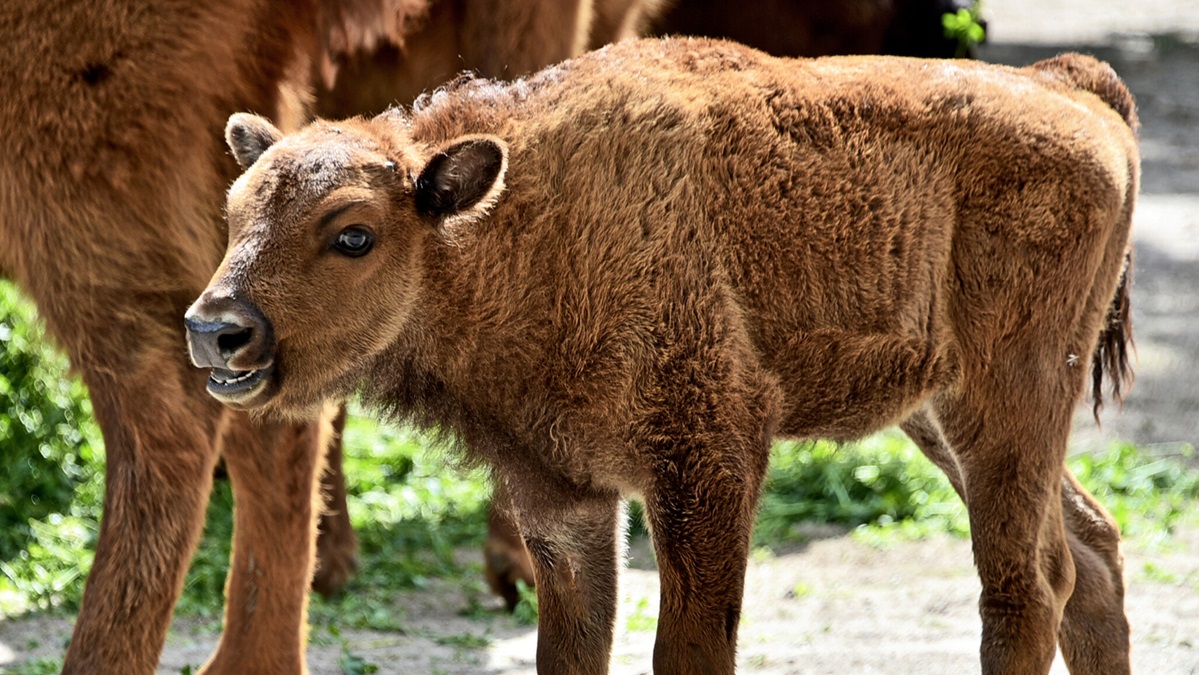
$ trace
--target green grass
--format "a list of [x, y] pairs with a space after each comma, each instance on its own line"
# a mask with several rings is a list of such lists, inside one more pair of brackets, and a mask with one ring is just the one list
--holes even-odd
[[630, 614], [626, 617], [626, 630], [633, 632], [651, 632], [656, 631], [658, 623], [658, 618], [655, 612], [650, 609], [648, 598], [641, 598]]
[[[970, 535], [966, 510], [944, 475], [928, 461], [912, 443], [898, 432], [885, 432], [856, 443], [776, 443], [754, 537], [755, 546], [774, 546], [804, 541], [804, 523], [818, 522], [851, 526], [862, 539], [880, 546], [897, 539], [911, 539], [941, 533], [964, 537]], [[1126, 540], [1146, 547], [1165, 542], [1181, 524], [1199, 522], [1199, 471], [1193, 468], [1193, 449], [1186, 445], [1175, 455], [1151, 455], [1130, 443], [1116, 442], [1100, 453], [1077, 453], [1067, 458], [1067, 465], [1083, 485], [1112, 513]]]
[[1120, 526], [1124, 538], [1145, 545], [1159, 543], [1167, 538], [1183, 523], [1194, 522], [1199, 512], [1199, 471], [1193, 469], [1194, 448], [1185, 445], [1177, 454], [1151, 456], [1130, 443], [1115, 443], [1100, 455], [1076, 454], [1068, 459], [1068, 465], [1079, 480], [1112, 514]]
[[486, 529], [486, 503], [491, 490], [482, 471], [466, 472], [447, 468], [447, 458], [441, 452], [428, 449], [429, 441], [418, 433], [381, 426], [366, 418], [351, 417], [344, 438], [349, 514], [360, 543], [360, 571], [351, 580], [344, 594], [332, 600], [315, 599], [309, 615], [314, 624], [336, 622], [344, 627], [398, 630], [404, 625], [403, 603], [395, 601], [396, 592], [426, 585], [431, 577], [451, 577], [465, 582], [480, 576], [478, 563], [463, 565], [454, 559], [456, 549], [481, 546]]
[[519, 597], [518, 602], [513, 611], [514, 618], [517, 624], [531, 626], [536, 625], [538, 621], [538, 600], [535, 588], [531, 587], [522, 580], [517, 580], [516, 584]]
[[910, 528], [907, 536], [920, 536], [936, 532], [947, 532], [958, 535], [969, 534], [964, 508], [944, 476], [903, 436], [896, 432], [879, 434], [858, 443], [842, 444], [821, 441], [810, 443], [782, 442], [775, 445], [754, 536], [755, 546], [769, 546], [804, 540], [803, 524], [814, 522], [870, 527], [879, 530], [896, 531], [904, 526]]
[[466, 649], [484, 649], [488, 647], [492, 644], [492, 639], [484, 635], [478, 635], [470, 633], [437, 637], [433, 640], [438, 644]]
[[5, 670], [0, 667], [0, 672], [12, 673], [10, 675], [57, 675], [61, 671], [63, 663], [61, 658], [44, 658], [37, 659], [13, 666], [11, 670]]

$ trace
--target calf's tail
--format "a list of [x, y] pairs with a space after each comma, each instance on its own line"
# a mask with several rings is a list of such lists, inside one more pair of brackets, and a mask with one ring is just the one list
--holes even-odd
[[1097, 422], [1104, 402], [1102, 386], [1105, 375], [1110, 382], [1112, 398], [1122, 403], [1123, 393], [1132, 382], [1133, 374], [1129, 359], [1130, 348], [1133, 344], [1129, 290], [1132, 272], [1132, 258], [1130, 249], [1125, 256], [1125, 264], [1092, 360], [1092, 389], [1093, 413]]

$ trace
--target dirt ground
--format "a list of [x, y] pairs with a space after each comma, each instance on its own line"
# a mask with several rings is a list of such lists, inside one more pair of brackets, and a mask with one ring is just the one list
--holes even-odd
[[[984, 9], [990, 21], [991, 41], [982, 54], [986, 60], [1020, 65], [1069, 49], [1090, 52], [1113, 63], [1137, 96], [1143, 124], [1144, 181], [1136, 219], [1137, 269], [1133, 300], [1138, 352], [1138, 381], [1121, 415], [1109, 409], [1101, 431], [1081, 413], [1074, 440], [1075, 451], [1099, 449], [1109, 437], [1127, 438], [1165, 455], [1177, 452], [1181, 444], [1199, 445], [1199, 239], [1199, 0], [1174, 0], [1134, 3], [1117, 0], [990, 0]], [[746, 673], [875, 673], [931, 675], [978, 672], [979, 621], [976, 606], [979, 588], [967, 541], [943, 538], [875, 549], [838, 530], [815, 530], [809, 544], [750, 564], [740, 641], [740, 668]], [[352, 653], [377, 666], [380, 673], [488, 673], [512, 675], [534, 672], [535, 631], [496, 610], [465, 616], [470, 591], [434, 579], [428, 587], [402, 597], [407, 620], [405, 633], [348, 632], [343, 635]], [[1199, 531], [1190, 530], [1165, 546], [1127, 549], [1127, 608], [1134, 629], [1134, 672], [1158, 675], [1199, 673]], [[635, 541], [622, 582], [622, 601], [613, 673], [649, 672], [658, 584], [645, 541]], [[71, 625], [65, 620], [36, 618], [0, 622], [0, 665], [60, 654]], [[168, 641], [159, 672], [174, 673], [203, 662], [216, 643], [211, 631], [178, 624]], [[316, 633], [308, 656], [312, 673], [338, 673], [342, 642]], [[1066, 673], [1059, 659], [1053, 673]]]

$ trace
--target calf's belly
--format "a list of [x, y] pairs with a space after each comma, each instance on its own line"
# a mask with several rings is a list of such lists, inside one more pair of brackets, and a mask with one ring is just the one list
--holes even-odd
[[796, 334], [774, 349], [766, 360], [767, 367], [777, 377], [783, 393], [783, 411], [778, 433], [786, 437], [850, 440], [901, 422], [918, 409], [929, 396], [951, 384], [955, 370], [949, 348], [927, 338], [875, 333], [858, 333], [834, 329], [822, 330]]

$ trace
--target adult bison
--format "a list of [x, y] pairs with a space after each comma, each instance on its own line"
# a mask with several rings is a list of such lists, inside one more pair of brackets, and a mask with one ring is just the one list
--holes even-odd
[[[845, 54], [885, 54], [925, 57], [950, 58], [961, 55], [958, 40], [945, 35], [941, 16], [974, 5], [970, 0], [842, 0], [838, 2], [823, 2], [812, 0], [675, 0], [660, 8], [654, 7], [643, 20], [651, 34], [682, 34], [726, 38], [754, 46], [777, 56], [812, 57]], [[606, 24], [602, 21], [597, 21], [597, 28]]]
[[[342, 55], [364, 46], [403, 42], [428, 16], [427, 0], [216, 0], [195, 3], [160, 0], [10, 0], [0, 5], [0, 204], [0, 271], [33, 297], [46, 324], [87, 384], [105, 441], [108, 461], [105, 509], [94, 562], [64, 666], [65, 673], [152, 673], [189, 560], [202, 526], [214, 463], [223, 456], [236, 501], [234, 556], [230, 571], [224, 633], [209, 672], [296, 672], [302, 670], [306, 590], [312, 575], [316, 482], [330, 429], [327, 422], [258, 422], [218, 406], [204, 392], [205, 378], [188, 365], [180, 317], [218, 265], [228, 237], [220, 211], [225, 189], [238, 173], [220, 140], [229, 113], [253, 109], [287, 128], [305, 120], [314, 82], [330, 82]], [[500, 72], [508, 59], [525, 61], [524, 49], [537, 49], [530, 62], [537, 66], [569, 56], [583, 43], [591, 3], [586, 0], [472, 2], [460, 19], [477, 27], [478, 68]], [[344, 549], [322, 569], [333, 586], [350, 560]], [[538, 21], [558, 27], [527, 34]]]
[[967, 504], [981, 591], [984, 673], [1047, 673], [1059, 642], [1072, 672], [1123, 673], [1130, 669], [1117, 528], [1063, 466], [1073, 410], [1091, 373], [1123, 379], [1128, 333], [1125, 270], [1139, 168], [1132, 98], [1109, 66], [1072, 54], [1024, 68], [883, 58], [777, 59], [733, 43], [683, 39], [626, 41], [510, 85], [467, 80], [367, 122], [318, 123], [286, 138], [264, 118], [231, 117], [227, 140], [246, 172], [229, 192], [230, 244], [217, 274], [186, 315], [192, 359], [210, 372], [209, 393], [233, 409], [262, 411], [264, 418], [304, 418], [362, 385], [367, 399], [401, 419], [452, 431], [470, 457], [490, 463], [509, 491], [538, 578], [540, 672], [605, 672], [611, 649], [621, 546], [621, 495], [644, 498], [663, 581], [654, 669], [661, 673], [732, 672], [750, 530], [772, 436], [852, 438], [899, 423], [945, 468]]

